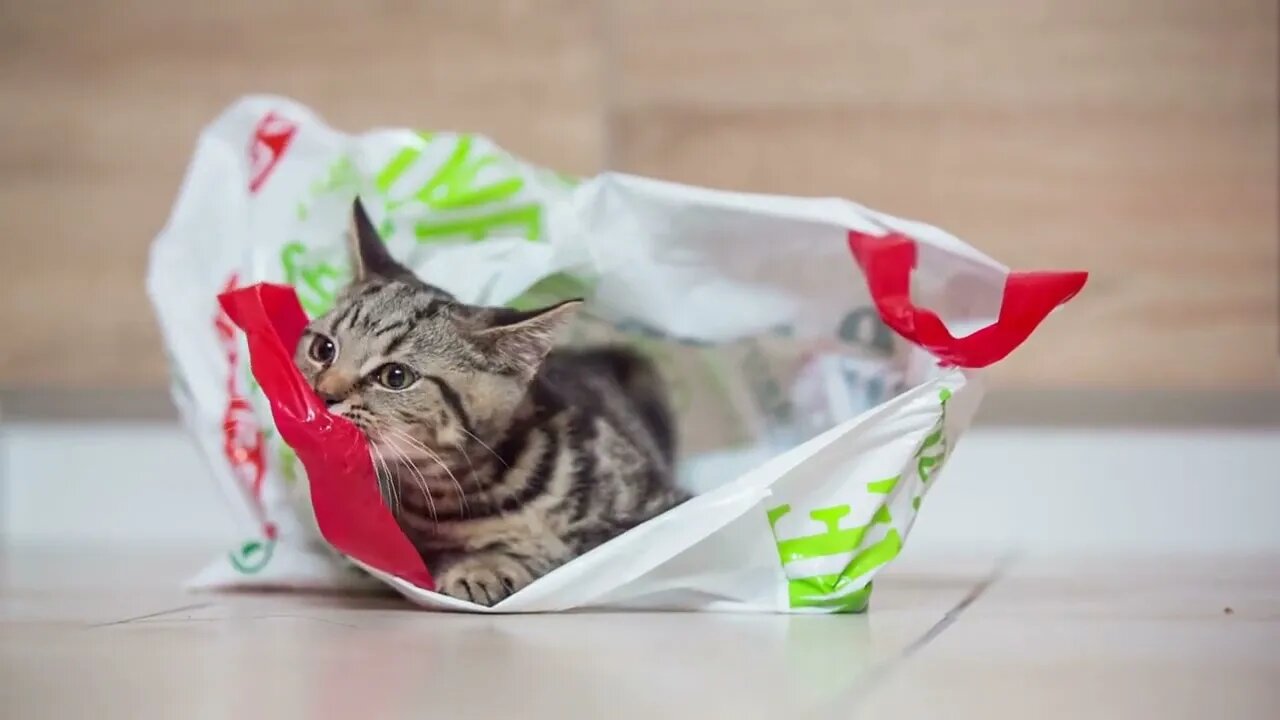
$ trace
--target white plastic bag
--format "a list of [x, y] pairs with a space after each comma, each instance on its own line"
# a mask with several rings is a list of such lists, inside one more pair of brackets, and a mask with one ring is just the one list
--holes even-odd
[[[827, 612], [863, 610], [874, 574], [897, 555], [933, 480], [971, 419], [982, 394], [975, 370], [1008, 354], [1053, 308], [1081, 289], [1083, 273], [1018, 275], [937, 228], [887, 216], [848, 202], [720, 192], [609, 173], [580, 183], [519, 161], [482, 137], [385, 129], [351, 137], [329, 128], [307, 109], [282, 98], [250, 97], [236, 103], [203, 132], [169, 224], [154, 243], [148, 285], [172, 360], [175, 402], [244, 524], [246, 541], [195, 579], [195, 586], [351, 587], [377, 577], [424, 606], [471, 611], [548, 611], [590, 606]], [[397, 259], [466, 302], [532, 306], [571, 296], [587, 296], [590, 320], [575, 330], [577, 342], [623, 336], [654, 355], [672, 386], [681, 419], [684, 481], [696, 498], [551, 572], [490, 610], [436, 594], [352, 556], [356, 569], [325, 543], [305, 471], [275, 429], [270, 408], [250, 371], [245, 343], [216, 302], [219, 292], [263, 282], [291, 285], [308, 314], [323, 313], [349, 275], [344, 234], [351, 198], [360, 193]]]

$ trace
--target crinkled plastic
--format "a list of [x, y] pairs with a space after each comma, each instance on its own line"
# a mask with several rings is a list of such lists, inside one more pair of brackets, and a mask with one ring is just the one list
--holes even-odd
[[[381, 581], [424, 607], [479, 612], [537, 612], [589, 607], [828, 612], [863, 610], [875, 575], [898, 555], [923, 501], [981, 401], [980, 370], [1010, 354], [1056, 308], [1084, 287], [1085, 273], [1015, 273], [940, 229], [879, 213], [847, 201], [723, 192], [615, 174], [574, 182], [522, 162], [481, 137], [390, 129], [350, 136], [329, 128], [306, 108], [282, 98], [252, 96], [236, 103], [203, 133], [172, 217], [153, 247], [148, 284], [174, 368], [174, 399], [245, 529], [246, 539], [192, 582], [198, 586], [348, 587]], [[349, 274], [344, 237], [350, 201], [359, 192], [397, 259], [466, 302], [526, 307], [584, 294], [589, 316], [572, 341], [627, 339], [655, 358], [670, 383], [682, 423], [682, 482], [697, 494], [692, 500], [549, 573], [491, 609], [432, 593], [430, 574], [380, 501], [368, 447], [354, 426], [328, 414], [293, 367], [292, 352], [308, 314], [323, 312]]]
[[330, 413], [293, 364], [293, 352], [308, 320], [292, 288], [266, 283], [220, 294], [219, 301], [226, 312], [247, 337], [253, 372], [268, 398], [275, 425], [283, 438], [298, 454], [306, 472], [317, 522], [324, 539], [341, 553], [431, 591], [434, 586], [423, 560], [398, 527], [380, 496], [368, 444], [362, 433], [351, 422]]

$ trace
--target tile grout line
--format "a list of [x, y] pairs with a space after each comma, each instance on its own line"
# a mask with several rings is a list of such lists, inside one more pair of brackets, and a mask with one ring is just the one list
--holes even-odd
[[999, 557], [990, 572], [971, 587], [965, 595], [921, 635], [902, 649], [899, 653], [878, 663], [854, 681], [848, 690], [835, 701], [824, 706], [820, 713], [810, 713], [811, 716], [831, 717], [835, 708], [854, 716], [859, 706], [894, 673], [904, 666], [911, 658], [935, 640], [958, 620], [963, 613], [979, 599], [997, 582], [1004, 577], [1019, 558], [1018, 553], [1010, 552]]
[[114, 621], [92, 624], [87, 627], [92, 628], [99, 628], [132, 623], [142, 621], [150, 620], [170, 615], [184, 611], [194, 610], [208, 607], [212, 603], [205, 602], [186, 605], [166, 610], [158, 611]]
[[1006, 554], [999, 559], [990, 573], [971, 588], [969, 592], [937, 622], [915, 641], [906, 647], [894, 661], [905, 662], [934, 640], [958, 620], [963, 613], [989, 590], [992, 585], [1005, 576], [1016, 560], [1014, 554]]

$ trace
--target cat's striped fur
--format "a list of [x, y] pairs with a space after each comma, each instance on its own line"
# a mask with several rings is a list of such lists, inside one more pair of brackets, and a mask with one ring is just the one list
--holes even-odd
[[297, 365], [334, 412], [351, 419], [370, 439], [384, 495], [407, 536], [423, 554], [441, 592], [490, 606], [552, 569], [683, 501], [688, 496], [673, 482], [674, 434], [660, 379], [647, 360], [621, 347], [573, 351], [552, 349], [557, 328], [579, 304], [575, 301], [532, 312], [470, 306], [421, 281], [391, 258], [358, 201], [354, 211], [356, 276], [331, 311], [310, 323], [296, 354]]

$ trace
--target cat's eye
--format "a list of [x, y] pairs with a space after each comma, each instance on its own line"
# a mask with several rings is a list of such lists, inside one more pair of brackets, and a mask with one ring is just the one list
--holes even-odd
[[378, 382], [383, 386], [392, 390], [402, 390], [413, 384], [417, 378], [413, 371], [398, 363], [390, 363], [380, 368], [377, 375]]
[[315, 361], [322, 364], [328, 365], [335, 359], [337, 352], [336, 344], [329, 338], [322, 335], [316, 335], [313, 339], [309, 347], [308, 353], [310, 358]]

